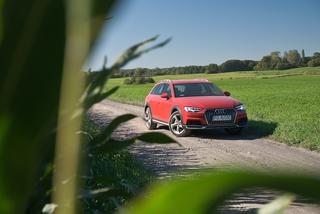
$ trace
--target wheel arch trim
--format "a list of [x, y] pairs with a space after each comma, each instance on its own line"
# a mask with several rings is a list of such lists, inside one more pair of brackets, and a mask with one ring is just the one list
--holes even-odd
[[[171, 110], [171, 114], [172, 116], [173, 112], [178, 111], [180, 115], [182, 123], [183, 123], [183, 116], [180, 108], [178, 108], [180, 107], [176, 105], [172, 107]], [[170, 124], [171, 117], [170, 115], [170, 119], [169, 122]]]

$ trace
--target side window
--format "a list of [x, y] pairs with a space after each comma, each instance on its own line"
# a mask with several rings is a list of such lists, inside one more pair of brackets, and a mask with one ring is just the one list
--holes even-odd
[[159, 89], [160, 85], [158, 85], [154, 87], [150, 94], [156, 95], [157, 90]]
[[171, 97], [171, 93], [170, 86], [169, 84], [162, 84], [164, 85], [160, 93], [160, 95], [163, 93], [168, 93], [169, 97]]
[[158, 85], [152, 90], [151, 94], [158, 95], [160, 95], [163, 90], [164, 86], [164, 84], [160, 84]]
[[164, 87], [164, 84], [160, 84], [158, 89], [156, 91], [156, 95], [161, 95], [162, 92]]
[[184, 84], [176, 84], [178, 85], [174, 85], [174, 89], [175, 97], [183, 97], [185, 95], [186, 87]]
[[164, 85], [160, 94], [165, 93], [167, 92], [168, 84], [162, 84]]
[[161, 95], [163, 93], [168, 93], [169, 97], [171, 97], [171, 92], [169, 84], [160, 84], [156, 86], [151, 92], [151, 94], [157, 95]]

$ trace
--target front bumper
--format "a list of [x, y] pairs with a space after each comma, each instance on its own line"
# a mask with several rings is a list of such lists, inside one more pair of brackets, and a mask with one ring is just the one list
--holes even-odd
[[237, 111], [235, 115], [234, 119], [232, 122], [215, 124], [209, 124], [206, 117], [205, 116], [204, 112], [192, 113], [187, 113], [183, 118], [183, 123], [185, 128], [188, 129], [210, 129], [231, 128], [242, 128], [247, 126], [247, 121], [248, 121], [246, 112], [244, 111]]
[[238, 124], [226, 125], [218, 125], [220, 126], [214, 125], [185, 125], [184, 127], [187, 129], [213, 129], [230, 128], [243, 128], [247, 126], [247, 123], [243, 124], [240, 125]]

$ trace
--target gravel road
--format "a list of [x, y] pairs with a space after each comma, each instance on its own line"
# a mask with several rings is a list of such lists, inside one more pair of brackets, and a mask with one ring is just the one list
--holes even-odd
[[[231, 136], [219, 130], [203, 131], [199, 131], [195, 133], [190, 137], [180, 138], [175, 137], [169, 132], [167, 127], [161, 126], [157, 131], [165, 133], [177, 140], [182, 146], [175, 144], [148, 144], [140, 142], [131, 147], [129, 150], [133, 155], [143, 163], [146, 168], [152, 172], [160, 179], [175, 175], [185, 174], [186, 171], [201, 168], [231, 168], [238, 166], [266, 171], [271, 169], [278, 170], [284, 170], [296, 172], [300, 171], [305, 174], [320, 174], [320, 153], [309, 151], [305, 149], [293, 147], [267, 139], [251, 135]], [[116, 130], [114, 136], [120, 138], [126, 138], [144, 132], [148, 131], [145, 127], [143, 119], [143, 108], [141, 107], [106, 100], [96, 105], [89, 111], [89, 118], [101, 126], [105, 126], [113, 117], [126, 113], [132, 113], [140, 116], [126, 123]], [[228, 213], [254, 213], [255, 210], [275, 197], [278, 193], [273, 191], [259, 190], [249, 190], [245, 193], [237, 194], [229, 200], [223, 209]], [[320, 213], [320, 206], [315, 204], [305, 203], [305, 199], [297, 199], [285, 213]]]

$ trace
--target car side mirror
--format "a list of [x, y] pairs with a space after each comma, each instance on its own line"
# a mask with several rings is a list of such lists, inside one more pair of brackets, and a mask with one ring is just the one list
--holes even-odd
[[224, 93], [225, 96], [230, 96], [232, 94], [230, 92], [226, 91]]
[[162, 93], [161, 96], [161, 98], [169, 99], [169, 97], [168, 93]]

